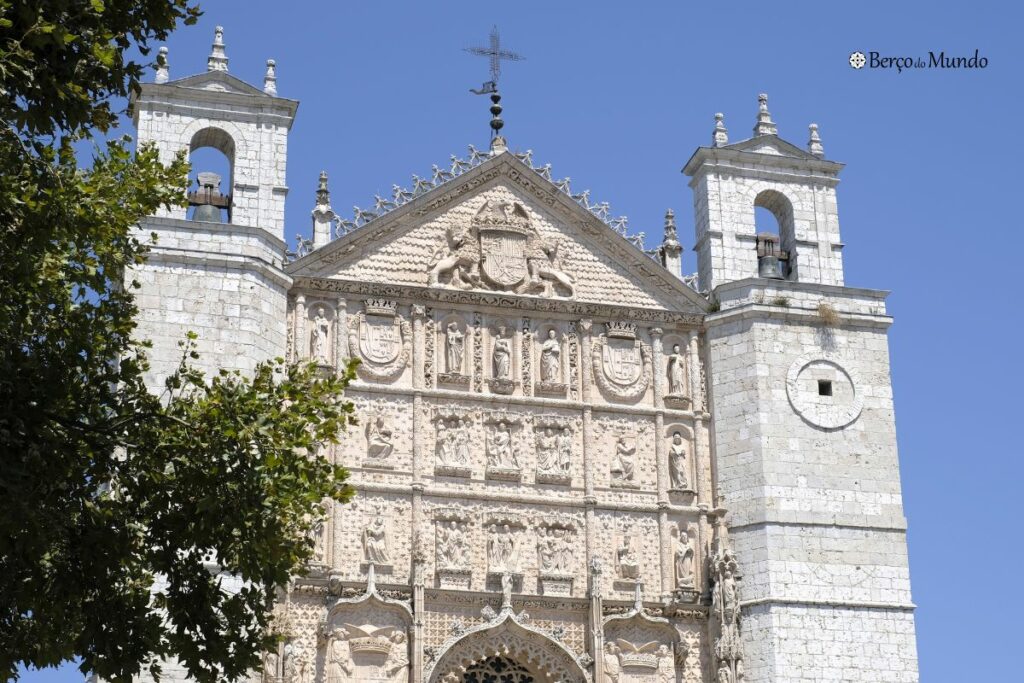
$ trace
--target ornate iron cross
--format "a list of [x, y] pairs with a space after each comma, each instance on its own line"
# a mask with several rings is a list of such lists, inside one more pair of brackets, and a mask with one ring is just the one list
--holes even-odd
[[478, 56], [488, 57], [490, 64], [491, 83], [495, 89], [500, 76], [501, 66], [501, 60], [512, 61], [521, 61], [526, 58], [510, 50], [501, 49], [500, 36], [496, 25], [492, 27], [490, 35], [490, 43], [489, 47], [473, 47], [465, 48], [465, 51]]

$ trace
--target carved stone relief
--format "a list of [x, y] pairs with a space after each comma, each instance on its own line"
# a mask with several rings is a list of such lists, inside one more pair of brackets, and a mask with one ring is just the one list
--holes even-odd
[[368, 299], [365, 304], [365, 310], [350, 317], [349, 332], [349, 351], [351, 356], [361, 360], [357, 370], [361, 377], [381, 381], [391, 381], [398, 377], [407, 366], [411, 357], [412, 336], [410, 324], [397, 315], [397, 304], [393, 301], [378, 299]]
[[429, 286], [503, 291], [542, 296], [571, 298], [576, 294], [573, 278], [563, 271], [559, 256], [560, 241], [543, 239], [532, 224], [528, 213], [522, 203], [486, 200], [469, 223], [446, 228], [446, 241], [436, 249], [431, 260], [428, 280]]
[[394, 449], [393, 438], [393, 433], [386, 420], [384, 415], [373, 415], [369, 417], [365, 430], [367, 445], [367, 459], [363, 462], [363, 466], [385, 469], [392, 469], [393, 465], [389, 460]]
[[488, 574], [519, 574], [520, 546], [519, 537], [520, 529], [505, 522], [504, 524], [493, 524], [489, 526], [487, 547], [488, 555]]
[[389, 533], [388, 524], [381, 510], [377, 509], [373, 518], [363, 532], [363, 542], [364, 556], [366, 563], [375, 565], [378, 571], [383, 568], [389, 569], [391, 565], [391, 553], [389, 547]]
[[442, 333], [445, 363], [445, 372], [439, 375], [440, 384], [468, 387], [470, 382], [470, 377], [465, 371], [467, 363], [465, 359], [467, 335], [461, 321], [455, 320], [449, 320], [445, 325]]
[[627, 528], [621, 534], [615, 552], [615, 565], [618, 578], [624, 580], [635, 581], [640, 579], [640, 559], [633, 531]]
[[447, 411], [437, 410], [434, 417], [435, 433], [435, 474], [447, 476], [469, 477], [471, 473], [470, 451], [472, 423], [471, 418], [460, 411]]
[[676, 343], [672, 345], [671, 353], [667, 354], [666, 363], [667, 392], [663, 399], [666, 406], [675, 409], [688, 409], [691, 404], [688, 387], [687, 358], [680, 344]]
[[512, 374], [513, 342], [506, 326], [500, 324], [493, 336], [491, 354], [491, 377], [489, 385], [492, 392], [500, 394], [511, 394], [514, 390], [516, 383]]
[[521, 479], [522, 473], [518, 440], [513, 430], [519, 431], [521, 425], [520, 420], [511, 414], [501, 413], [489, 415], [485, 421], [485, 438], [486, 472], [487, 478], [517, 481]]
[[564, 484], [571, 484], [571, 461], [573, 445], [573, 434], [569, 421], [557, 418], [539, 417], [535, 422], [534, 438], [537, 464], [536, 479], [537, 483]]
[[321, 364], [327, 364], [331, 362], [330, 344], [331, 334], [331, 321], [326, 315], [324, 306], [318, 305], [313, 309], [314, 316], [311, 322], [310, 341], [310, 358]]
[[681, 431], [675, 430], [670, 438], [667, 451], [669, 461], [670, 481], [670, 490], [679, 491], [691, 491], [690, 465], [687, 446]]
[[619, 321], [607, 323], [607, 332], [600, 335], [594, 343], [593, 354], [593, 369], [596, 381], [600, 389], [607, 395], [622, 400], [635, 401], [645, 394], [652, 380], [651, 355], [650, 348], [637, 337], [637, 326], [633, 323]]
[[631, 437], [621, 433], [616, 440], [614, 447], [614, 453], [611, 459], [610, 477], [612, 487], [631, 488], [638, 488], [639, 484], [636, 477], [636, 463], [637, 447], [635, 437]]

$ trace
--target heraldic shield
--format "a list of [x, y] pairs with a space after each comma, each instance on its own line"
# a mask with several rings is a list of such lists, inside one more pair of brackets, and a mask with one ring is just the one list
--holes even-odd
[[630, 385], [634, 383], [640, 378], [642, 370], [642, 360], [639, 347], [639, 343], [632, 340], [605, 340], [602, 351], [602, 363], [605, 376], [614, 383], [620, 385]]
[[518, 204], [487, 201], [473, 218], [473, 224], [479, 235], [482, 256], [481, 271], [490, 282], [502, 288], [514, 287], [524, 281], [528, 274], [528, 251], [531, 239], [535, 239], [535, 234], [529, 222], [529, 218], [524, 208]]
[[364, 358], [379, 364], [389, 363], [397, 357], [401, 346], [401, 334], [398, 321], [394, 319], [371, 315], [362, 320], [359, 326], [359, 349]]

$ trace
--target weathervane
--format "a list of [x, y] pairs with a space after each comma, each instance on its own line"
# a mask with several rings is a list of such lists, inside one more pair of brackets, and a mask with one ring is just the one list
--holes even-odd
[[472, 93], [480, 95], [489, 94], [492, 104], [490, 108], [492, 116], [490, 124], [492, 138], [498, 137], [499, 132], [504, 124], [500, 116], [502, 109], [500, 102], [501, 97], [498, 91], [498, 81], [500, 76], [502, 60], [513, 61], [521, 61], [526, 59], [518, 54], [506, 49], [501, 49], [499, 32], [497, 26], [493, 26], [490, 35], [490, 47], [476, 47], [464, 48], [467, 52], [479, 56], [487, 57], [489, 59], [491, 80], [484, 83], [480, 90], [470, 89]]

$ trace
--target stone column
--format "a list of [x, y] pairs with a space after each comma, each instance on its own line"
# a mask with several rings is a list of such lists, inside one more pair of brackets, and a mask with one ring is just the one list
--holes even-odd
[[698, 402], [701, 398], [700, 379], [700, 365], [698, 337], [698, 331], [689, 331], [688, 336], [688, 367], [691, 394], [693, 401], [692, 411], [694, 415], [692, 425], [692, 433], [691, 456], [694, 463], [694, 475], [696, 482], [694, 488], [697, 493], [697, 502], [712, 504], [708, 475], [704, 464], [710, 460], [710, 454], [707, 450], [704, 430], [706, 425], [705, 410], [703, 402], [698, 407]]
[[343, 298], [339, 298], [336, 304], [335, 323], [335, 357], [334, 359], [336, 370], [341, 371], [345, 362], [348, 358], [347, 345], [348, 335], [347, 312], [347, 301]]
[[426, 314], [426, 310], [424, 306], [419, 304], [412, 305], [413, 329], [413, 333], [412, 346], [413, 350], [412, 359], [412, 379], [413, 387], [418, 389], [424, 386], [423, 370], [425, 341], [424, 336], [424, 319]]
[[665, 380], [663, 342], [662, 338], [663, 330], [657, 326], [650, 330], [652, 341], [653, 371], [653, 387], [655, 411], [655, 446], [657, 481], [658, 526], [660, 549], [661, 583], [661, 591], [663, 595], [671, 591], [672, 577], [671, 539], [668, 516], [669, 499], [668, 494], [670, 479], [664, 435], [664, 420], [663, 401]]
[[603, 607], [602, 602], [601, 579], [602, 573], [600, 565], [591, 562], [587, 565], [589, 584], [590, 612], [588, 625], [590, 632], [590, 653], [594, 660], [593, 667], [594, 681], [604, 681], [603, 652], [604, 648], [603, 625]]
[[424, 629], [424, 562], [422, 557], [414, 557], [413, 564], [413, 621], [411, 682], [416, 683], [423, 681]]
[[309, 354], [309, 340], [306, 334], [306, 302], [305, 295], [301, 293], [296, 296], [294, 329], [295, 347], [295, 355], [294, 360], [298, 361], [306, 359]]

